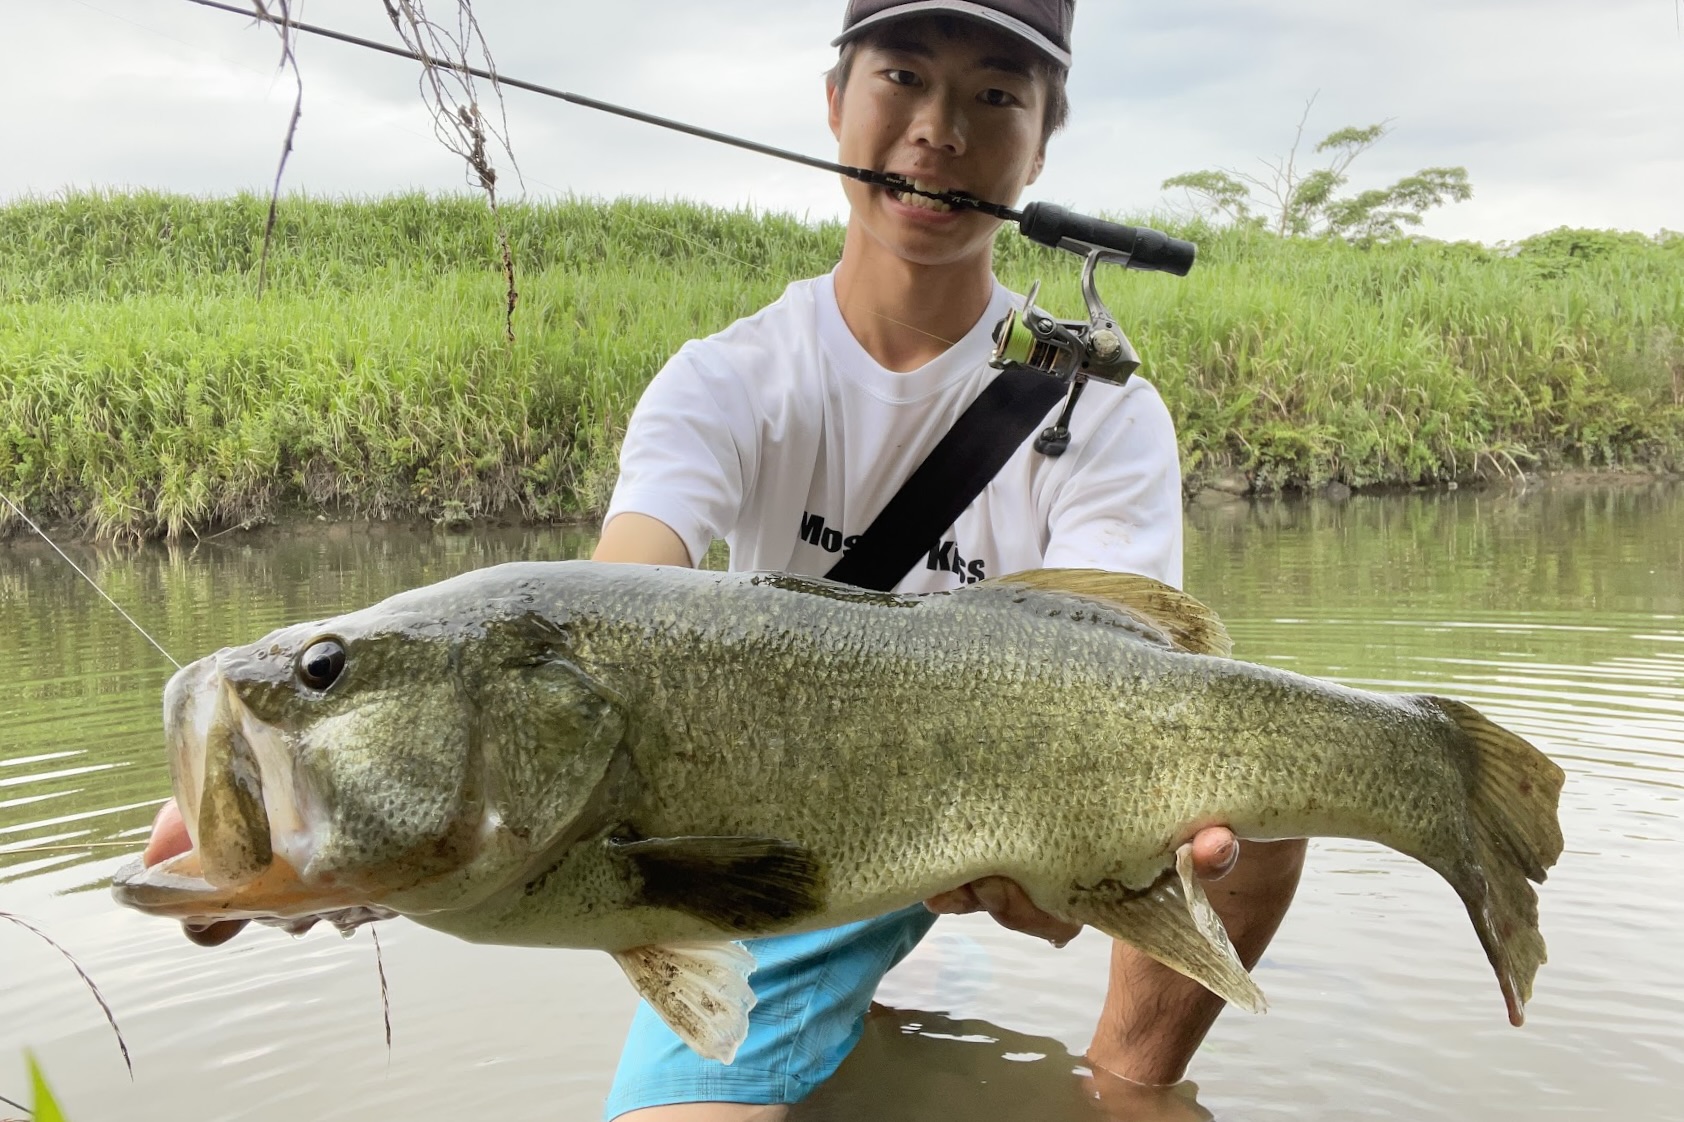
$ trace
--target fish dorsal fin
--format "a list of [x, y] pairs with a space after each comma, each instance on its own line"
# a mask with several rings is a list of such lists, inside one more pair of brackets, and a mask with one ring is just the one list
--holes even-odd
[[613, 956], [639, 993], [670, 1028], [698, 1055], [730, 1065], [748, 1030], [748, 1015], [757, 1001], [747, 980], [755, 965], [753, 955], [737, 943], [649, 945], [616, 952]]
[[1165, 583], [1142, 575], [1091, 569], [1039, 569], [1010, 574], [982, 583], [1001, 586], [1014, 585], [1091, 601], [1131, 617], [1164, 636], [1176, 648], [1192, 653], [1229, 657], [1233, 642], [1215, 612], [1193, 597]]

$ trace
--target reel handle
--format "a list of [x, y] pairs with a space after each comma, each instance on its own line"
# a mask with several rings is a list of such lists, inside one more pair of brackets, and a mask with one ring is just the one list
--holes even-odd
[[1161, 271], [1184, 277], [1193, 267], [1197, 252], [1195, 243], [1173, 238], [1152, 228], [1128, 226], [1098, 219], [1043, 202], [1032, 202], [1024, 207], [1019, 222], [1021, 232], [1032, 240], [1056, 248], [1072, 248], [1066, 242], [1082, 243], [1081, 253], [1089, 247], [1101, 247], [1130, 255], [1126, 267], [1148, 271]]

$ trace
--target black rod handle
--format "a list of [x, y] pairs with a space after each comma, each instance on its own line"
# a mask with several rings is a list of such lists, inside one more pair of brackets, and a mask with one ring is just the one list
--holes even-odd
[[1082, 215], [1052, 204], [1033, 202], [1024, 207], [1019, 222], [1021, 232], [1032, 240], [1058, 249], [1068, 240], [1131, 254], [1128, 267], [1141, 270], [1166, 272], [1183, 277], [1193, 268], [1197, 251], [1195, 243], [1174, 238], [1151, 228], [1129, 226]]

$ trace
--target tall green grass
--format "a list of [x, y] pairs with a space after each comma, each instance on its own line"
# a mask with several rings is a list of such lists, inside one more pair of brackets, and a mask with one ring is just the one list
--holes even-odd
[[[183, 534], [317, 507], [376, 516], [561, 518], [599, 513], [613, 482], [617, 445], [642, 386], [685, 339], [710, 333], [772, 300], [789, 280], [830, 269], [840, 252], [841, 228], [681, 204], [568, 202], [505, 208], [521, 292], [512, 347], [503, 340], [503, 288], [491, 217], [476, 198], [285, 199], [265, 295], [253, 297], [265, 204], [263, 199], [81, 194], [0, 205], [0, 489], [42, 515], [77, 520], [101, 536]], [[1356, 485], [1460, 479], [1541, 467], [1684, 468], [1684, 239], [1558, 231], [1502, 253], [1466, 245], [1353, 246], [1277, 239], [1250, 231], [1181, 228], [1201, 243], [1201, 265], [1186, 279], [1111, 270], [1101, 285], [1176, 415], [1189, 479], [1242, 471], [1262, 490], [1344, 481]], [[1001, 278], [1019, 290], [1044, 277], [1042, 304], [1069, 315], [1078, 312], [1075, 259], [1004, 235], [996, 253]]]

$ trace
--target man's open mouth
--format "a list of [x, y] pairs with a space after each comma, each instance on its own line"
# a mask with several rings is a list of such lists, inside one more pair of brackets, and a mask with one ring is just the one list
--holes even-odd
[[[951, 204], [908, 191], [891, 191], [892, 196], [898, 201], [906, 205], [939, 213], [951, 212], [955, 209]], [[914, 188], [921, 191], [941, 192], [948, 189], [938, 184], [928, 182], [912, 177], [911, 182]]]

